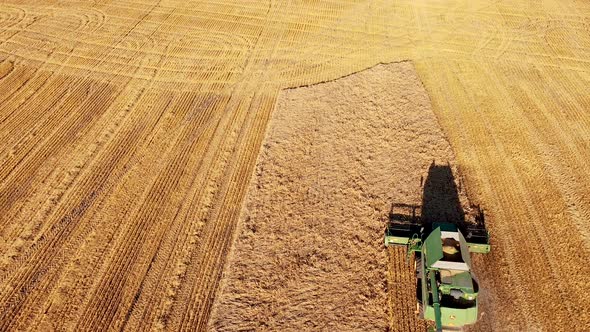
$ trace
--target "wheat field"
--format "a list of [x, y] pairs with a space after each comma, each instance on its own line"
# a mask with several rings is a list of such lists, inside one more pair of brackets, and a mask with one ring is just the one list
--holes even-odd
[[590, 101], [590, 2], [578, 0], [323, 1], [319, 0], [166, 1], [69, 1], [3, 0], [0, 7], [0, 330], [129, 330], [205, 330], [235, 236], [241, 207], [277, 96], [282, 89], [332, 80], [383, 63], [411, 60], [428, 94], [434, 111], [454, 151], [471, 199], [486, 207], [494, 252], [478, 259], [480, 282], [489, 291], [490, 305], [480, 329], [569, 331], [590, 325], [590, 312], [586, 310], [590, 280]]

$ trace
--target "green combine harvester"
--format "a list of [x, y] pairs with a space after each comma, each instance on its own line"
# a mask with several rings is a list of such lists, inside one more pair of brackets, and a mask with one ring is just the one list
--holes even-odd
[[[386, 230], [384, 240], [386, 246], [407, 246], [408, 260], [415, 253], [416, 288], [419, 318], [434, 322], [436, 331], [461, 329], [465, 325], [476, 323], [478, 317], [478, 282], [471, 269], [470, 253], [488, 253], [490, 249], [488, 232], [485, 228], [483, 211], [477, 208], [472, 222], [466, 222], [462, 208], [457, 218], [445, 218], [449, 213], [431, 213], [435, 209], [440, 212], [440, 201], [436, 204], [430, 204], [427, 219], [417, 215], [415, 210], [420, 209], [424, 212], [424, 206], [400, 204], [393, 204]], [[411, 214], [394, 214], [394, 207], [411, 208]], [[458, 198], [450, 197], [454, 204], [450, 211], [459, 210]], [[423, 203], [427, 205], [434, 200], [427, 197]], [[432, 189], [426, 188], [427, 194], [433, 193]], [[433, 221], [442, 219], [445, 221]]]

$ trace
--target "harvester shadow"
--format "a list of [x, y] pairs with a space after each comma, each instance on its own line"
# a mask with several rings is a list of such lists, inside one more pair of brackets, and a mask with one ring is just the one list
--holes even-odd
[[421, 181], [423, 191], [420, 204], [392, 203], [389, 215], [389, 222], [400, 225], [406, 225], [410, 228], [415, 230], [421, 227], [430, 228], [434, 222], [445, 222], [455, 224], [461, 231], [465, 235], [469, 237], [477, 237], [484, 236], [487, 232], [483, 210], [478, 206], [471, 206], [468, 208], [469, 212], [467, 215], [461, 203], [460, 196], [460, 190], [457, 186], [457, 182], [454, 175], [451, 167], [447, 164], [437, 164], [434, 160], [429, 167], [425, 181]]
[[421, 219], [423, 224], [431, 224], [434, 222], [446, 222], [459, 225], [465, 223], [465, 213], [461, 205], [459, 195], [459, 191], [456, 185], [455, 179], [450, 165], [438, 165], [433, 161], [429, 168], [425, 183], [423, 187]]

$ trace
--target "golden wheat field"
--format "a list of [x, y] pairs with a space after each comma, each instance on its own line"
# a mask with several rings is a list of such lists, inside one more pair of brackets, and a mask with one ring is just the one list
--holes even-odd
[[[380, 208], [361, 215], [364, 227], [357, 237], [348, 227], [345, 235], [359, 240], [333, 243], [340, 255], [353, 247], [346, 267], [357, 267], [363, 281], [385, 281], [380, 287], [361, 289], [365, 297], [337, 315], [322, 316], [333, 303], [315, 302], [323, 289], [334, 293], [351, 286], [342, 270], [331, 282], [310, 290], [308, 298], [281, 299], [293, 293], [276, 291], [267, 300], [270, 310], [244, 307], [253, 304], [236, 292], [241, 274], [238, 258], [264, 257], [264, 247], [242, 246], [249, 221], [243, 219], [245, 202], [258, 202], [266, 210], [272, 199], [246, 198], [264, 162], [265, 139], [273, 112], [287, 89], [332, 81], [384, 63], [409, 63], [412, 82], [419, 79], [421, 106], [435, 114], [437, 132], [445, 133], [442, 149], [452, 149], [452, 162], [459, 171], [470, 200], [485, 207], [493, 249], [490, 254], [473, 258], [483, 294], [483, 315], [472, 331], [577, 331], [589, 326], [590, 248], [590, 2], [581, 0], [432, 0], [372, 1], [350, 0], [132, 1], [4, 0], [0, 2], [0, 331], [209, 330], [316, 330], [331, 330], [330, 320], [339, 320], [342, 330], [358, 330], [374, 316], [370, 330], [423, 330], [424, 325], [405, 309], [397, 316], [397, 307], [414, 304], [415, 298], [405, 298], [414, 273], [403, 263], [404, 252], [380, 248], [382, 231], [369, 217], [380, 218]], [[296, 314], [321, 313], [307, 320], [276, 319], [290, 310], [288, 301], [300, 301]], [[410, 156], [412, 145], [391, 147]], [[377, 256], [373, 265], [362, 268], [371, 253]], [[246, 319], [271, 322], [266, 325], [247, 324]], [[402, 99], [403, 110], [415, 101]], [[300, 238], [313, 247], [314, 237]], [[374, 176], [388, 177], [374, 168]], [[302, 116], [313, 113], [308, 106]]]

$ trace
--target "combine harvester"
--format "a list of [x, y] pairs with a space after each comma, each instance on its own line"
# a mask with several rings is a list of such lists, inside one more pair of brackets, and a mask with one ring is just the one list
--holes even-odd
[[[473, 222], [466, 222], [462, 219], [458, 222], [423, 220], [421, 216], [417, 216], [416, 210], [423, 208], [417, 205], [393, 204], [390, 214], [390, 219], [386, 228], [384, 241], [386, 246], [396, 245], [401, 246], [406, 246], [408, 259], [415, 253], [416, 287], [417, 305], [420, 318], [434, 322], [436, 331], [453, 330], [461, 330], [463, 326], [475, 323], [478, 318], [478, 283], [471, 269], [470, 253], [486, 253], [490, 252], [489, 236], [485, 228], [483, 212], [477, 207]], [[411, 208], [411, 214], [394, 214], [394, 208]]]

